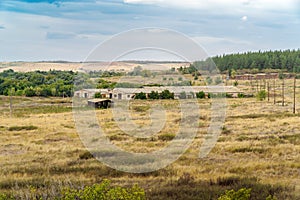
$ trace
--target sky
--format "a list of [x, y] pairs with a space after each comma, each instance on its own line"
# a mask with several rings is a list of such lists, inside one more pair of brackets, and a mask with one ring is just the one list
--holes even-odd
[[185, 35], [200, 45], [210, 56], [250, 51], [288, 49], [300, 49], [300, 2], [296, 0], [176, 0], [44, 0], [0, 0], [0, 61], [52, 61], [56, 60], [73, 61], [84, 61], [93, 49], [103, 42], [122, 32], [148, 27], [162, 28], [176, 31]]

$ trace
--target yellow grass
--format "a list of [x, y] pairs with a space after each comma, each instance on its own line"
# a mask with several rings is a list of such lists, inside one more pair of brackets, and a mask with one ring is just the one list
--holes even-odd
[[[112, 179], [114, 184], [127, 185], [137, 183], [149, 192], [153, 188], [175, 182], [186, 173], [190, 174], [195, 181], [203, 181], [216, 180], [220, 177], [236, 176], [241, 177], [257, 177], [260, 183], [275, 184], [292, 187], [295, 195], [300, 195], [299, 179], [300, 161], [300, 141], [299, 108], [296, 115], [291, 114], [291, 95], [287, 93], [287, 99], [288, 105], [282, 107], [280, 103], [274, 105], [272, 101], [258, 101], [254, 98], [236, 99], [227, 99], [227, 113], [223, 131], [216, 145], [208, 156], [202, 160], [198, 158], [199, 150], [209, 124], [210, 116], [210, 99], [199, 100], [201, 117], [198, 122], [202, 127], [191, 146], [177, 161], [166, 168], [143, 176], [136, 175], [117, 171], [106, 166], [94, 159], [80, 159], [80, 155], [87, 151], [80, 140], [75, 128], [72, 112], [68, 110], [55, 113], [35, 113], [30, 111], [25, 115], [18, 115], [22, 103], [43, 105], [52, 100], [55, 104], [60, 105], [60, 99], [19, 98], [14, 100], [15, 109], [12, 117], [9, 117], [8, 106], [8, 98], [2, 96], [0, 119], [0, 191], [11, 191], [17, 188], [25, 189], [34, 184], [78, 185], [84, 185], [98, 182], [106, 178]], [[127, 135], [122, 132], [112, 118], [111, 110], [97, 110], [99, 123], [113, 143], [131, 152], [150, 152], [164, 147], [169, 141], [159, 139], [159, 135], [177, 132], [180, 113], [176, 108], [179, 103], [175, 100], [167, 100], [162, 102], [156, 102], [170, 108], [167, 114], [167, 125], [157, 134], [150, 137], [153, 139], [138, 139]], [[143, 126], [149, 124], [149, 108], [156, 101], [149, 101], [133, 100], [131, 106], [131, 116], [136, 124]], [[10, 126], [37, 126], [37, 130], [8, 131]], [[69, 98], [64, 106], [71, 106]]]

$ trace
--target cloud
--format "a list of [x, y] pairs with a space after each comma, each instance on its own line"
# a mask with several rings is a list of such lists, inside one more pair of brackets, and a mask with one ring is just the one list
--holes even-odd
[[237, 10], [244, 9], [242, 10], [251, 9], [259, 9], [266, 10], [270, 9], [273, 10], [292, 9], [297, 2], [297, 0], [284, 0], [286, 1], [278, 0], [223, 0], [169, 0], [124, 0], [124, 3], [131, 4], [147, 4], [163, 6], [170, 6], [179, 8], [198, 9], [213, 9], [222, 8], [222, 10], [226, 9]]
[[4, 29], [6, 28], [2, 25], [0, 25], [0, 29]]
[[248, 19], [248, 17], [246, 16], [244, 16], [240, 19], [243, 21], [247, 21]]
[[[273, 0], [155, 0], [63, 0], [35, 0], [31, 1], [9, 0], [0, 0], [0, 30], [0, 37], [3, 41], [0, 46], [1, 59], [18, 60], [35, 60], [48, 59], [74, 60], [83, 59], [94, 47], [105, 39], [121, 32], [136, 28], [151, 27], [167, 28], [181, 32], [195, 39], [206, 48], [211, 55], [251, 50], [282, 48], [299, 48], [300, 20], [299, 14], [300, 6], [294, 6], [299, 12], [292, 12], [292, 0], [283, 1]], [[59, 7], [54, 4], [59, 3]]]

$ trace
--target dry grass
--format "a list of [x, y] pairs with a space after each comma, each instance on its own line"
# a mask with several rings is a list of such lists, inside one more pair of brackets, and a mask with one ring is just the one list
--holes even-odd
[[[256, 199], [263, 199], [265, 190], [277, 195], [279, 199], [296, 199], [300, 194], [299, 178], [300, 172], [300, 138], [299, 115], [291, 114], [289, 105], [284, 107], [266, 101], [258, 102], [255, 98], [243, 99], [227, 99], [227, 115], [222, 134], [212, 152], [205, 159], [199, 159], [198, 154], [210, 120], [209, 100], [199, 100], [201, 117], [198, 122], [201, 128], [191, 146], [177, 161], [166, 168], [155, 172], [143, 174], [132, 174], [117, 171], [106, 166], [97, 161], [87, 152], [76, 132], [69, 100], [54, 99], [20, 98], [15, 99], [13, 116], [9, 117], [7, 106], [9, 100], [5, 97], [1, 97], [0, 123], [0, 190], [5, 193], [18, 190], [18, 194], [30, 191], [30, 186], [47, 193], [56, 195], [60, 187], [75, 187], [99, 182], [105, 178], [111, 179], [114, 184], [127, 186], [137, 182], [152, 199], [175, 198], [179, 199], [195, 197], [205, 199], [214, 198], [226, 189], [237, 188], [244, 186], [252, 187], [255, 194], [261, 193], [261, 197]], [[137, 152], [149, 152], [165, 147], [179, 129], [180, 114], [177, 101], [168, 100], [159, 103], [168, 111], [166, 125], [158, 134], [153, 135], [149, 138], [135, 138], [123, 133], [112, 116], [111, 110], [97, 110], [99, 123], [113, 143], [128, 151]], [[135, 101], [130, 110], [131, 117], [135, 123], [142, 127], [150, 124], [149, 109], [154, 101]], [[38, 127], [31, 130], [10, 130], [12, 127]], [[177, 192], [180, 187], [181, 193]], [[255, 176], [255, 180], [250, 178]]]

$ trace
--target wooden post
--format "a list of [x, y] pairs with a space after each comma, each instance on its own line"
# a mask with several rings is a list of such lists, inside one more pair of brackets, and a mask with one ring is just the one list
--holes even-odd
[[268, 80], [267, 84], [268, 98], [268, 103], [270, 100], [270, 89], [269, 82]]
[[10, 119], [12, 116], [13, 109], [12, 102], [12, 89], [11, 87], [10, 92], [9, 102], [10, 114]]
[[273, 89], [274, 103], [275, 105], [276, 103], [276, 80], [274, 77], [273, 86], [274, 88]]
[[293, 114], [297, 113], [296, 112], [296, 75], [294, 78], [294, 92], [293, 101], [294, 99], [293, 106]]
[[10, 99], [9, 97], [10, 101], [9, 107], [10, 109], [10, 117], [12, 117], [12, 96], [10, 94]]
[[284, 106], [284, 99], [285, 101], [284, 96], [284, 90], [285, 84], [284, 86], [285, 82], [284, 84], [284, 79], [283, 77], [282, 88], [282, 106]]

